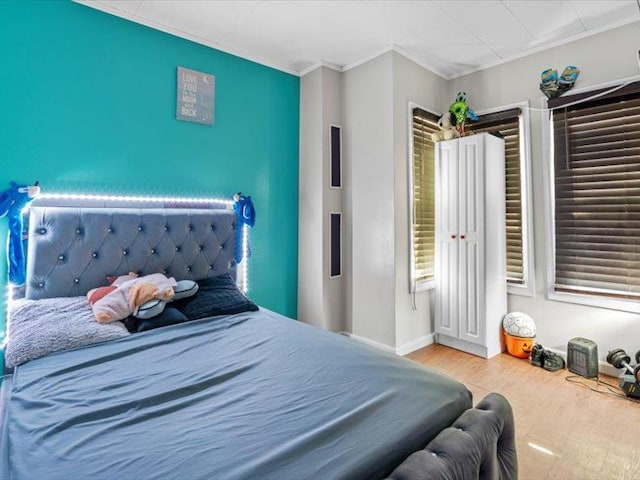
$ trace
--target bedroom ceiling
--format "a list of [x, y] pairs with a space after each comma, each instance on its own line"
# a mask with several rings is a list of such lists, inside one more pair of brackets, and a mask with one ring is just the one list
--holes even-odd
[[461, 1], [210, 1], [203, 0], [76, 0], [80, 3], [291, 73], [303, 74], [319, 62], [337, 69], [347, 69], [392, 47], [445, 78], [451, 78], [500, 63], [562, 43], [636, 21], [640, 21], [640, 0], [604, 1], [591, 0], [571, 1], [564, 0], [546, 1], [509, 0]]

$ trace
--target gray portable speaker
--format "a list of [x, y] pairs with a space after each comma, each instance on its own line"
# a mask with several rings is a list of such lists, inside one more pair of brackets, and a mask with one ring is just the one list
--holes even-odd
[[569, 371], [587, 378], [598, 377], [598, 359], [597, 344], [591, 340], [579, 337], [569, 340], [567, 348], [567, 367]]

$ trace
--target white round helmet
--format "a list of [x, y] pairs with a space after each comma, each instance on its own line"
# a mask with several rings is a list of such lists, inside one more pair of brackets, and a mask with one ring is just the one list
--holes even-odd
[[510, 312], [503, 318], [503, 328], [507, 334], [518, 337], [528, 338], [532, 338], [536, 336], [536, 328], [535, 323], [532, 318], [528, 314], [521, 312]]

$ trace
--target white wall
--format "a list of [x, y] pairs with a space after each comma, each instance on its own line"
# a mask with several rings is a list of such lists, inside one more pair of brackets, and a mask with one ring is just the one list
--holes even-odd
[[[431, 292], [418, 293], [416, 297], [417, 311], [412, 311], [409, 284], [408, 125], [408, 102], [411, 101], [438, 112], [445, 110], [460, 90], [467, 92], [471, 107], [478, 111], [529, 100], [533, 107], [539, 107], [542, 95], [538, 88], [540, 71], [550, 67], [561, 69], [571, 63], [583, 69], [577, 88], [640, 74], [636, 59], [640, 36], [640, 23], [635, 23], [447, 82], [395, 52], [389, 52], [341, 74], [321, 68], [301, 78], [301, 216], [311, 213], [311, 231], [301, 220], [300, 229], [301, 256], [317, 254], [317, 243], [323, 234], [315, 221], [317, 212], [312, 197], [321, 198], [325, 211], [333, 208], [333, 198], [317, 191], [313, 185], [307, 193], [303, 175], [328, 177], [328, 171], [312, 168], [303, 174], [307, 138], [302, 125], [309, 121], [305, 116], [308, 109], [328, 110], [338, 108], [332, 99], [326, 106], [328, 96], [334, 99], [337, 80], [341, 77], [343, 142], [343, 209], [344, 248], [342, 288], [343, 329], [396, 350], [418, 344], [433, 333]], [[623, 347], [631, 354], [640, 348], [640, 315], [545, 300], [546, 236], [544, 217], [544, 181], [540, 114], [534, 111], [531, 115], [531, 135], [536, 291], [535, 298], [509, 295], [509, 309], [525, 311], [533, 316], [538, 326], [538, 341], [547, 347], [565, 351], [567, 340], [576, 336], [591, 338], [598, 343], [601, 359], [613, 347]], [[327, 307], [336, 296], [336, 284], [318, 284], [312, 279], [308, 289], [321, 288], [323, 299], [308, 306], [310, 323], [314, 323], [314, 308], [325, 310], [318, 327], [337, 329], [337, 325], [328, 325]], [[306, 76], [319, 75], [321, 86], [309, 87], [320, 92], [316, 100], [305, 97]], [[316, 152], [327, 147], [329, 139], [321, 140], [314, 134], [309, 140]], [[314, 260], [309, 263], [314, 276], [329, 264], [324, 259], [322, 265]], [[302, 266], [299, 277], [301, 284], [310, 280]], [[325, 117], [316, 116], [314, 121], [324, 122], [336, 111]], [[313, 162], [323, 161], [314, 153]], [[312, 247], [304, 251], [307, 240]]]
[[[452, 100], [458, 91], [466, 91], [470, 106], [477, 111], [530, 99], [532, 107], [540, 107], [542, 94], [538, 87], [541, 70], [552, 67], [560, 70], [570, 64], [579, 66], [582, 72], [575, 88], [585, 87], [640, 74], [637, 59], [637, 52], [640, 45], [640, 22], [626, 26], [564, 45], [450, 81], [448, 97]], [[568, 340], [578, 335], [597, 341], [600, 359], [605, 359], [607, 351], [615, 347], [625, 348], [632, 356], [640, 347], [640, 315], [617, 311], [546, 300], [546, 252], [547, 232], [545, 222], [543, 151], [541, 133], [541, 112], [531, 111], [531, 142], [533, 185], [533, 207], [535, 250], [536, 298], [509, 295], [509, 309], [527, 312], [535, 319], [538, 330], [537, 340], [545, 346], [564, 351]]]
[[413, 311], [409, 285], [409, 151], [409, 101], [438, 112], [444, 108], [448, 86], [445, 80], [395, 52], [390, 52], [344, 73], [344, 89], [343, 93], [345, 126], [344, 135], [349, 175], [346, 190], [349, 215], [347, 220], [351, 227], [349, 242], [351, 246], [351, 275], [346, 283], [351, 296], [347, 309], [352, 333], [357, 336], [380, 343], [396, 351], [411, 351], [432, 340], [433, 328], [430, 311], [430, 292], [416, 293], [417, 310]]
[[299, 200], [298, 295], [298, 319], [319, 327], [324, 328], [323, 296], [322, 279], [323, 272], [322, 256], [317, 254], [323, 250], [323, 193], [321, 180], [323, 171], [322, 162], [323, 147], [322, 122], [323, 99], [322, 92], [322, 69], [316, 69], [300, 79], [300, 147], [299, 170]]
[[300, 154], [299, 177], [299, 248], [298, 271], [299, 278], [298, 291], [298, 319], [318, 327], [334, 331], [341, 331], [345, 329], [344, 277], [329, 278], [329, 264], [330, 247], [329, 236], [329, 214], [343, 212], [343, 190], [329, 188], [329, 158], [330, 154], [329, 125], [341, 125], [341, 74], [330, 69], [321, 67], [302, 77], [300, 83]]
[[443, 112], [448, 106], [447, 100], [448, 88], [447, 81], [394, 51], [393, 56], [393, 122], [394, 168], [395, 177], [394, 181], [395, 275], [395, 308], [396, 348], [400, 351], [410, 351], [420, 347], [427, 341], [431, 341], [433, 332], [430, 303], [430, 291], [416, 292], [415, 301], [417, 310], [413, 310], [410, 292], [410, 261], [409, 257], [410, 241], [409, 164], [409, 101], [435, 112]]
[[[409, 283], [409, 113], [409, 101], [439, 113], [447, 106], [447, 81], [394, 52], [390, 52], [343, 73], [320, 67], [301, 78], [300, 234], [299, 283], [299, 318], [318, 327], [334, 330], [343, 329], [358, 337], [375, 342], [396, 351], [411, 351], [433, 340], [433, 326], [430, 310], [430, 292], [417, 292], [415, 302], [418, 310], [413, 311]], [[328, 274], [328, 212], [343, 211], [343, 278], [326, 281]], [[322, 182], [329, 177], [329, 131], [327, 127], [330, 123], [343, 125], [343, 190], [326, 189]], [[336, 321], [342, 311], [343, 322]]]
[[345, 221], [344, 204], [344, 189], [330, 188], [330, 125], [342, 126], [342, 78], [340, 73], [328, 68], [321, 67], [323, 79], [322, 85], [323, 99], [322, 119], [323, 145], [323, 163], [322, 180], [324, 193], [323, 198], [324, 245], [322, 258], [323, 266], [323, 280], [324, 290], [323, 301], [325, 313], [324, 328], [337, 332], [346, 330], [345, 288], [344, 273], [345, 265], [344, 250], [342, 262], [343, 276], [330, 278], [330, 213], [343, 213], [343, 229]]
[[353, 334], [393, 348], [395, 344], [395, 287], [394, 182], [392, 61], [394, 56], [389, 52], [343, 74], [343, 102], [345, 167], [348, 172], [345, 185], [345, 205], [348, 215], [345, 219], [350, 228], [345, 239], [351, 246], [350, 259], [350, 273], [347, 285], [350, 294], [347, 306], [347, 322]]

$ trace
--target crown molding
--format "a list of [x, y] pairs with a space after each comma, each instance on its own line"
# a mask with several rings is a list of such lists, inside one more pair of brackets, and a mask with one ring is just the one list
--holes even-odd
[[423, 68], [440, 77], [446, 80], [451, 78], [431, 65], [418, 58], [416, 55], [397, 45], [392, 44], [371, 54], [365, 56], [355, 62], [344, 66], [341, 71], [344, 72], [357, 67], [365, 63], [392, 51], [402, 56]]
[[322, 60], [319, 61], [304, 69], [297, 74], [301, 77], [304, 76], [318, 68], [325, 67], [333, 70], [338, 72], [342, 72], [343, 68], [336, 64]]
[[382, 49], [375, 52], [367, 55], [354, 62], [343, 66], [341, 71], [345, 72], [352, 69], [381, 56], [393, 50], [394, 45], [388, 45]]
[[383, 49], [367, 55], [358, 60], [357, 61], [344, 66], [322, 60], [317, 62], [306, 68], [299, 73], [299, 76], [303, 76], [321, 67], [326, 67], [339, 72], [345, 72], [383, 55], [391, 51], [395, 52], [434, 74], [444, 79], [449, 79], [446, 75], [438, 70], [422, 61], [406, 50], [396, 45], [389, 45]]
[[486, 63], [466, 70], [460, 73], [454, 74], [445, 79], [452, 80], [491, 68], [538, 53], [589, 37], [597, 35], [601, 33], [635, 23], [640, 22], [640, 18], [636, 17], [631, 17], [604, 27], [588, 30], [556, 41], [542, 46], [533, 48], [521, 53], [505, 57], [496, 61]]
[[442, 72], [428, 63], [420, 59], [414, 54], [397, 45], [393, 45], [393, 51], [413, 62], [425, 69], [438, 76], [446, 80], [450, 80], [452, 77]]
[[365, 56], [356, 61], [343, 66], [328, 61], [320, 60], [300, 71], [295, 70], [264, 57], [253, 55], [244, 51], [228, 47], [214, 41], [153, 21], [141, 16], [95, 0], [73, 0], [74, 2], [157, 30], [204, 45], [217, 50], [272, 68], [292, 75], [301, 77], [320, 67], [326, 67], [339, 72], [346, 72], [391, 51], [395, 52], [445, 80], [451, 80], [459, 78], [563, 45], [627, 25], [640, 22], [640, 18], [634, 16], [607, 26], [589, 30], [536, 48], [529, 49], [525, 52], [505, 57], [498, 60], [472, 67], [459, 73], [448, 75], [421, 59], [415, 54], [398, 45], [392, 44]]
[[296, 76], [300, 76], [299, 72], [266, 58], [250, 54], [244, 51], [230, 48], [216, 42], [151, 20], [133, 13], [113, 7], [94, 0], [72, 0], [76, 3], [146, 26], [184, 39], [189, 40], [232, 55], [241, 58]]

